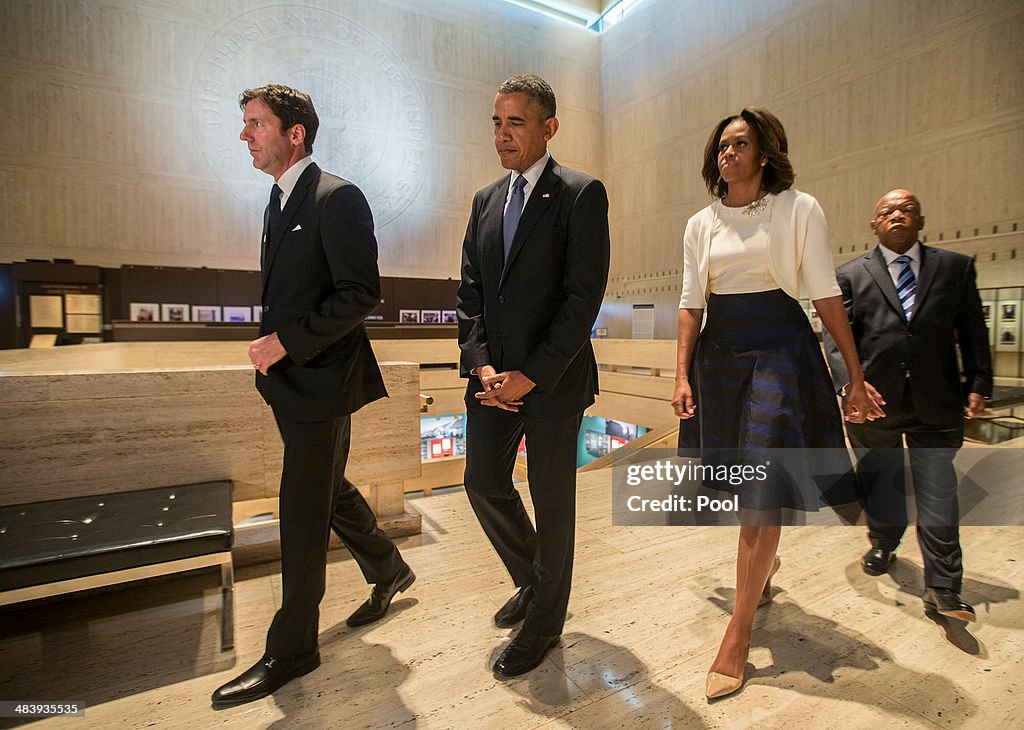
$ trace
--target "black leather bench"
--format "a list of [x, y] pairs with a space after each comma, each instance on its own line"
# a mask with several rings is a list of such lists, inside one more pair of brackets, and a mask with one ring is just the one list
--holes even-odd
[[232, 490], [231, 481], [219, 481], [0, 507], [0, 606], [72, 592], [218, 565], [221, 569], [222, 603], [221, 645], [224, 650], [233, 647], [233, 631]]

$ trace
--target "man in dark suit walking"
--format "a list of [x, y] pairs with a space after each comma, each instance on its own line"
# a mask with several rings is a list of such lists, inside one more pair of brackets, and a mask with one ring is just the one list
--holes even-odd
[[[582, 415], [598, 391], [597, 367], [589, 337], [603, 299], [609, 264], [608, 200], [602, 182], [557, 164], [547, 152], [547, 143], [558, 130], [555, 96], [548, 84], [537, 76], [523, 75], [505, 80], [495, 97], [493, 119], [495, 144], [502, 166], [512, 172], [475, 194], [465, 240], [457, 305], [462, 376], [469, 378], [466, 396], [468, 421], [465, 483], [469, 500], [483, 528], [519, 590], [493, 617], [498, 627], [511, 627], [524, 620], [523, 628], [499, 656], [492, 669], [500, 676], [516, 676], [536, 667], [561, 634], [567, 611], [573, 565], [577, 439]], [[533, 525], [511, 480], [518, 448], [525, 434], [529, 484], [537, 525]]]
[[356, 488], [343, 476], [350, 443], [350, 415], [365, 404], [388, 395], [362, 322], [379, 303], [380, 284], [371, 210], [360, 190], [352, 183], [320, 170], [310, 157], [319, 122], [309, 95], [286, 86], [272, 85], [244, 91], [239, 102], [245, 117], [240, 139], [247, 143], [255, 167], [275, 178], [265, 219], [261, 258], [263, 293], [262, 336], [249, 345], [258, 390], [272, 409], [285, 447], [279, 499], [282, 578], [282, 600], [268, 633], [265, 654], [258, 663], [214, 692], [212, 700], [215, 710], [265, 697], [287, 682], [319, 667], [318, 634], [319, 603], [324, 593], [326, 557], [331, 528], [340, 536], [373, 588], [369, 599], [347, 620], [353, 627], [377, 620], [385, 614], [395, 593], [407, 589], [416, 578], [390, 539], [378, 528], [374, 515]]
[[[963, 418], [982, 414], [992, 386], [992, 364], [973, 260], [968, 256], [923, 245], [916, 239], [924, 224], [920, 203], [910, 191], [897, 189], [880, 198], [870, 225], [880, 244], [874, 251], [839, 267], [837, 275], [867, 381], [874, 386], [872, 397], [886, 404], [886, 417], [861, 424], [847, 423], [848, 437], [858, 456], [858, 482], [868, 521], [871, 548], [862, 558], [862, 567], [870, 576], [886, 573], [907, 525], [904, 491], [903, 437], [908, 447], [917, 511], [917, 534], [924, 562], [925, 593], [923, 597], [925, 609], [967, 621], [975, 620], [974, 609], [960, 598], [963, 571], [958, 529], [957, 477], [952, 462], [963, 441]], [[847, 382], [845, 369], [833, 343], [827, 340], [830, 363], [837, 388]]]

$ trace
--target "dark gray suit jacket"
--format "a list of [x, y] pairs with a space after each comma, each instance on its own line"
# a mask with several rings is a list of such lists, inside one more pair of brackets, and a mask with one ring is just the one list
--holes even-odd
[[364, 196], [356, 186], [311, 164], [303, 171], [287, 201], [277, 230], [270, 232], [263, 264], [261, 336], [276, 332], [289, 355], [269, 369], [267, 377], [257, 373], [255, 382], [262, 396], [278, 415], [295, 422], [320, 421], [357, 411], [362, 405], [387, 395], [363, 322], [379, 304], [380, 286], [372, 214]]
[[607, 194], [600, 180], [561, 166], [551, 158], [529, 197], [517, 228], [507, 262], [503, 250], [503, 216], [510, 179], [509, 174], [475, 194], [463, 248], [461, 281], [457, 301], [462, 376], [469, 378], [466, 397], [471, 408], [477, 402], [473, 395], [483, 387], [470, 370], [489, 363], [499, 371], [520, 370], [537, 385], [526, 397], [524, 408], [577, 414], [593, 403], [598, 390], [598, 375], [590, 335], [602, 302], [608, 275], [610, 250]]
[[[909, 373], [914, 412], [923, 423], [952, 426], [962, 424], [966, 393], [973, 392], [990, 397], [992, 386], [992, 367], [987, 331], [977, 288], [974, 261], [965, 255], [921, 245], [922, 257], [914, 308], [908, 323], [880, 248], [844, 264], [837, 269], [837, 276], [866, 380], [878, 389], [887, 403], [896, 404], [901, 399]], [[830, 367], [837, 390], [850, 379], [833, 340], [825, 333], [825, 341]]]

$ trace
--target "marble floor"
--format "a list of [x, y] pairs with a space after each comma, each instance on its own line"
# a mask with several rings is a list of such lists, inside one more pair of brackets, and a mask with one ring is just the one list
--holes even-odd
[[963, 594], [979, 611], [975, 625], [924, 616], [919, 596], [922, 588], [920, 555], [912, 539], [887, 577], [869, 578], [858, 567], [866, 542], [862, 528], [796, 527], [784, 529], [774, 603], [759, 612], [743, 691], [713, 704], [705, 700], [702, 687], [731, 605], [736, 528], [613, 527], [610, 523], [610, 472], [581, 474], [575, 580], [566, 632], [540, 668], [514, 681], [497, 681], [488, 668], [512, 632], [493, 627], [490, 616], [514, 590], [479, 528], [462, 489], [449, 490], [409, 501], [423, 516], [423, 534], [399, 543], [419, 578], [383, 622], [353, 631], [344, 622], [368, 591], [344, 550], [333, 551], [321, 620], [322, 667], [260, 702], [220, 712], [210, 710], [209, 692], [260, 657], [264, 633], [281, 595], [277, 564], [243, 568], [238, 572], [236, 649], [219, 652], [217, 576], [209, 572], [0, 613], [0, 700], [75, 700], [87, 703], [85, 717], [38, 720], [32, 727], [105, 728], [643, 728], [1019, 727], [1024, 713], [1024, 530], [1017, 528], [963, 528], [967, 576]]

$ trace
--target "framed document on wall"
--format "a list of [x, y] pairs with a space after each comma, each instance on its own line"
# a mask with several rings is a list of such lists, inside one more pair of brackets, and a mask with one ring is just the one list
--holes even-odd
[[130, 321], [136, 321], [151, 322], [159, 320], [160, 311], [160, 307], [158, 303], [145, 303], [131, 302], [129, 305]]
[[91, 294], [87, 293], [77, 294], [67, 293], [65, 296], [65, 311], [69, 314], [98, 315], [102, 315], [102, 302], [100, 294]]
[[168, 322], [189, 322], [190, 306], [186, 304], [161, 304], [161, 321]]
[[1016, 352], [1021, 350], [1020, 341], [1021, 324], [1020, 319], [1021, 301], [1000, 302], [997, 308], [998, 324], [995, 330], [995, 350], [1002, 352]]
[[63, 299], [60, 295], [31, 295], [29, 299], [30, 309], [30, 327], [35, 328], [63, 328], [64, 324]]
[[102, 334], [102, 300], [100, 294], [84, 293], [66, 293], [64, 297], [64, 303], [66, 322], [66, 331], [70, 334]]
[[225, 306], [223, 309], [223, 321], [228, 322], [252, 322], [252, 308], [248, 306]]
[[221, 322], [221, 307], [210, 305], [193, 305], [191, 308], [192, 321], [197, 322]]

